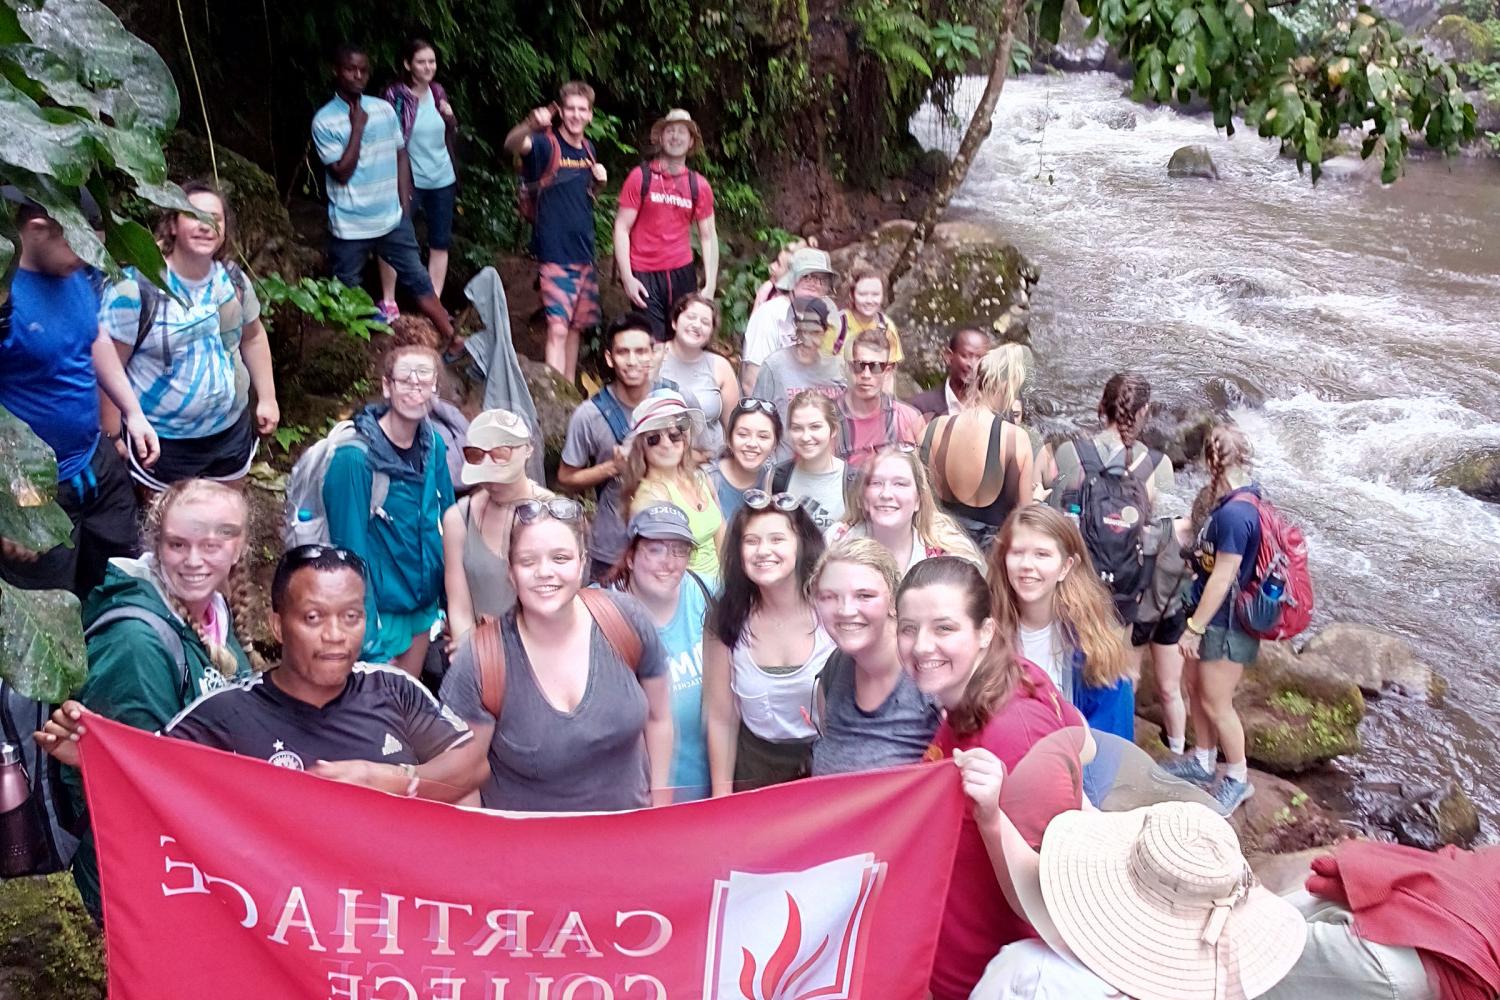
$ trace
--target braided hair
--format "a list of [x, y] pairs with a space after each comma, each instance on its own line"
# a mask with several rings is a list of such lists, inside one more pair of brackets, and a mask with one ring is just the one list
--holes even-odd
[[1099, 406], [1099, 412], [1102, 419], [1117, 430], [1127, 451], [1133, 446], [1145, 421], [1151, 397], [1151, 387], [1146, 378], [1137, 372], [1118, 372], [1110, 378], [1104, 387]]
[[1192, 530], [1195, 534], [1202, 529], [1215, 505], [1231, 489], [1228, 474], [1231, 469], [1248, 466], [1253, 456], [1253, 449], [1244, 432], [1230, 422], [1213, 426], [1205, 438], [1204, 457], [1210, 476], [1209, 481], [1195, 498], [1191, 513]]
[[[248, 509], [245, 499], [238, 490], [215, 481], [200, 479], [189, 479], [177, 482], [154, 498], [146, 514], [144, 532], [147, 547], [158, 559], [157, 585], [172, 611], [190, 625], [207, 652], [215, 668], [227, 679], [238, 672], [239, 664], [228, 643], [215, 643], [205, 630], [200, 616], [193, 614], [171, 590], [159, 570], [163, 526], [172, 509], [181, 503], [199, 500], [229, 500], [237, 511], [227, 522], [215, 529], [226, 537], [239, 539], [245, 536]], [[231, 625], [243, 649], [250, 650], [250, 637], [243, 624], [249, 616], [241, 613], [248, 605], [248, 580], [237, 580], [240, 560], [237, 559], [219, 592], [231, 595], [226, 601], [231, 607]]]

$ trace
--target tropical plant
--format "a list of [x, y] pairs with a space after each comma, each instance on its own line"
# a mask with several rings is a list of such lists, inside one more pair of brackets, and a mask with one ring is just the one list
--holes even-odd
[[[0, 178], [42, 206], [61, 225], [70, 246], [90, 265], [117, 277], [121, 263], [130, 264], [159, 284], [166, 266], [150, 231], [134, 220], [117, 216], [110, 208], [112, 193], [123, 192], [159, 208], [193, 212], [180, 188], [169, 181], [161, 144], [178, 117], [178, 93], [166, 65], [152, 48], [125, 30], [119, 19], [98, 0], [2, 0], [0, 10]], [[85, 186], [103, 210], [104, 230], [102, 241], [85, 218], [77, 189]], [[0, 267], [7, 266], [15, 250], [11, 239], [0, 235]]]
[[[304, 317], [317, 325], [346, 332], [368, 342], [373, 333], [389, 333], [390, 327], [378, 319], [375, 303], [363, 288], [347, 286], [335, 279], [304, 277], [295, 283], [288, 283], [278, 274], [270, 274], [256, 281], [256, 288], [259, 299], [268, 311], [284, 304], [291, 306]], [[269, 330], [272, 321], [267, 317], [266, 324]]]
[[980, 57], [981, 49], [978, 39], [978, 29], [972, 25], [958, 24], [945, 19], [939, 21], [930, 29], [933, 63], [939, 72], [955, 75], [965, 72], [970, 62]]
[[[81, 684], [87, 670], [77, 599], [69, 592], [22, 590], [0, 580], [0, 676], [25, 697], [51, 702], [61, 701]], [[71, 544], [71, 521], [56, 503], [57, 473], [53, 452], [20, 420], [0, 406], [0, 539], [33, 552], [44, 552], [60, 544]]]

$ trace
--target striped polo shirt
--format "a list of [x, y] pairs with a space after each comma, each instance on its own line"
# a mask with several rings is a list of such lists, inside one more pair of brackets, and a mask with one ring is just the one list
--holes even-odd
[[[404, 145], [398, 118], [392, 106], [379, 98], [363, 95], [360, 104], [368, 115], [357, 165], [347, 184], [340, 184], [329, 174], [326, 179], [329, 204], [330, 233], [336, 238], [348, 240], [370, 239], [385, 235], [398, 225], [402, 216], [398, 187], [397, 155]], [[312, 135], [319, 157], [326, 166], [337, 162], [343, 155], [350, 137], [349, 105], [341, 96], [336, 95], [313, 116]]]

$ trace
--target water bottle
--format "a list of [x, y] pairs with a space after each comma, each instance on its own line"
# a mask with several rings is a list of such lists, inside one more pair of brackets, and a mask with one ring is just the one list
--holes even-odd
[[297, 515], [297, 519], [299, 523], [310, 522], [315, 517], [312, 511], [306, 508], [299, 508]]
[[0, 747], [0, 877], [13, 877], [31, 874], [42, 868], [48, 858], [48, 839], [41, 810], [33, 799], [29, 778], [22, 764], [20, 747], [4, 742]]
[[1079, 523], [1081, 512], [1081, 506], [1077, 503], [1072, 503], [1067, 506], [1066, 515], [1074, 521], [1075, 525]]
[[1285, 591], [1285, 580], [1280, 576], [1273, 573], [1267, 576], [1262, 585], [1262, 593], [1268, 599], [1275, 602], [1280, 602]]

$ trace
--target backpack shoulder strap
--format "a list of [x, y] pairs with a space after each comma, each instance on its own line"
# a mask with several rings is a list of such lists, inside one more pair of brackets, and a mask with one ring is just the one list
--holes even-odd
[[640, 204], [642, 208], [646, 204], [651, 183], [651, 175], [652, 171], [650, 162], [647, 160], [643, 160], [640, 165], [641, 178], [639, 196]]
[[773, 493], [785, 492], [789, 485], [790, 476], [794, 466], [793, 460], [788, 460], [775, 466], [772, 476], [771, 489]]
[[161, 291], [155, 284], [141, 276], [137, 276], [136, 280], [138, 285], [140, 302], [137, 330], [133, 351], [138, 351], [146, 339], [154, 325], [164, 297]]
[[1084, 436], [1074, 440], [1075, 450], [1079, 459], [1080, 465], [1086, 477], [1097, 475], [1104, 470], [1104, 464], [1096, 444], [1090, 436]]
[[712, 593], [703, 578], [697, 573], [689, 569], [686, 574], [691, 577], [698, 587], [706, 601], [712, 601]]
[[238, 299], [243, 303], [247, 292], [247, 276], [243, 268], [236, 261], [225, 261], [224, 265], [226, 273], [230, 280]]
[[133, 605], [126, 605], [107, 610], [92, 622], [83, 634], [86, 640], [104, 631], [109, 625], [122, 620], [133, 620], [142, 622], [151, 629], [174, 662], [178, 670], [181, 691], [190, 687], [191, 679], [184, 646], [181, 637], [173, 626], [162, 616], [149, 609]]
[[593, 589], [579, 590], [579, 595], [609, 644], [633, 672], [638, 671], [643, 654], [643, 645], [639, 635], [627, 619], [614, 599], [605, 591]]
[[500, 622], [492, 618], [486, 618], [476, 625], [470, 634], [470, 642], [480, 682], [481, 701], [486, 711], [498, 721], [503, 705], [507, 668]]
[[561, 167], [562, 154], [561, 149], [561, 139], [555, 125], [550, 130], [549, 144], [552, 149], [547, 164], [535, 183], [538, 189], [544, 189], [553, 183]]
[[688, 175], [691, 211], [693, 215], [696, 215], [696, 209], [699, 197], [699, 175], [689, 167]]
[[628, 419], [623, 407], [614, 397], [606, 384], [591, 400], [609, 425], [617, 443], [623, 443], [629, 432]]

